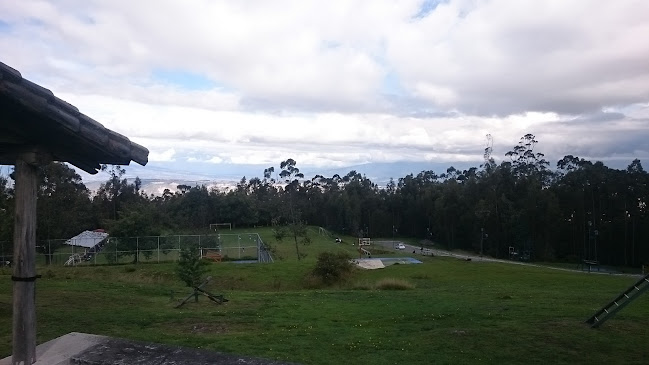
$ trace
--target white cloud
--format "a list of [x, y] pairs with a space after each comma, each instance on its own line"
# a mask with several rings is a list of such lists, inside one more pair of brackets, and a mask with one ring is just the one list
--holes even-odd
[[157, 150], [151, 150], [149, 154], [149, 161], [164, 162], [175, 161], [174, 157], [175, 155], [175, 150], [173, 149], [168, 149], [161, 152]]
[[452, 1], [442, 4], [426, 18], [416, 22], [405, 23], [388, 35], [389, 59], [403, 77], [405, 86], [415, 91], [422, 91], [422, 85], [427, 85], [431, 99], [436, 105], [447, 107], [449, 96], [458, 95], [457, 99], [451, 101], [454, 107], [465, 112], [505, 115], [527, 111], [581, 112], [598, 110], [606, 106], [646, 101], [649, 97], [649, 43], [641, 41], [649, 30], [649, 22], [643, 14], [649, 13], [649, 3], [642, 1], [624, 1], [593, 6], [591, 2], [550, 0], [543, 2], [495, 0], [491, 1]]
[[[93, 118], [151, 149], [150, 161], [210, 161], [214, 163], [269, 164], [291, 157], [306, 165], [337, 166], [362, 162], [411, 160], [480, 161], [487, 132], [494, 136], [494, 157], [502, 156], [526, 133], [536, 134], [542, 148], [555, 158], [568, 153], [601, 158], [625, 156], [649, 157], [647, 142], [649, 113], [649, 43], [643, 40], [649, 32], [649, 1], [625, 0], [594, 5], [588, 0], [561, 1], [453, 0], [440, 2], [434, 10], [416, 19], [423, 1], [249, 1], [243, 2], [195, 0], [187, 1], [36, 1], [0, 2], [0, 20], [7, 25], [0, 30], [0, 49], [5, 50], [2, 61], [20, 70], [24, 76], [49, 88]], [[155, 70], [178, 70], [201, 76], [216, 86], [207, 90], [193, 90], [155, 78]]]

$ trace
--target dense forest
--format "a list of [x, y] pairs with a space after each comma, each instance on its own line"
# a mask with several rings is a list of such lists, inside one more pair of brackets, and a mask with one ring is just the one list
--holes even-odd
[[[175, 192], [167, 190], [160, 196], [147, 195], [141, 189], [140, 179], [124, 179], [125, 170], [118, 166], [103, 166], [109, 177], [96, 192], [90, 193], [74, 170], [62, 163], [54, 163], [42, 168], [38, 202], [38, 219], [37, 236], [39, 240], [71, 237], [85, 229], [105, 228], [114, 236], [138, 236], [190, 232], [208, 227], [210, 223], [228, 222], [238, 227], [281, 225], [298, 222], [324, 227], [339, 234], [374, 237], [413, 237], [434, 242], [450, 249], [481, 251], [495, 257], [508, 257], [510, 247], [531, 260], [558, 260], [577, 262], [582, 259], [597, 260], [604, 264], [634, 266], [649, 262], [649, 228], [647, 210], [649, 175], [636, 158], [625, 170], [612, 169], [599, 162], [593, 162], [569, 155], [558, 161], [554, 169], [535, 148], [538, 141], [529, 133], [497, 164], [486, 149], [484, 164], [462, 171], [449, 167], [445, 172], [425, 171], [392, 180], [385, 186], [379, 186], [354, 170], [345, 175], [304, 177], [293, 158], [265, 170], [262, 177], [244, 178], [232, 189], [209, 189], [205, 186], [180, 185]], [[0, 177], [0, 241], [11, 244], [14, 208], [10, 178]]]

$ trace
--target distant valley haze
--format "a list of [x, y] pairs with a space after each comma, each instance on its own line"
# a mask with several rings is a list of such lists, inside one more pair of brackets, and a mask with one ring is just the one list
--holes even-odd
[[[142, 190], [148, 194], [161, 195], [166, 188], [175, 193], [178, 185], [201, 186], [223, 190], [232, 188], [244, 178], [248, 181], [252, 178], [263, 178], [263, 170], [271, 166], [259, 165], [198, 164], [188, 164], [175, 166], [166, 164], [152, 163], [144, 167], [135, 164], [131, 166], [122, 166], [126, 171], [124, 177], [130, 181], [138, 177], [142, 180]], [[367, 177], [381, 188], [385, 187], [392, 178], [395, 182], [409, 174], [415, 175], [423, 171], [433, 171], [439, 175], [446, 172], [450, 166], [460, 171], [474, 167], [478, 168], [485, 161], [445, 163], [400, 161], [391, 163], [371, 163], [334, 168], [326, 168], [307, 166], [299, 169], [304, 173], [306, 181], [317, 175], [331, 177], [337, 174], [342, 177], [351, 171], [355, 171]], [[96, 191], [109, 177], [108, 172], [100, 172], [94, 176], [77, 169], [85, 184], [91, 191]], [[607, 161], [606, 166], [617, 169], [625, 169], [632, 161]], [[552, 161], [551, 170], [555, 167], [556, 161]], [[274, 165], [277, 174], [279, 164]]]
[[[204, 185], [211, 188], [225, 189], [233, 187], [244, 177], [248, 180], [255, 177], [263, 178], [263, 170], [271, 166], [255, 165], [201, 164], [187, 164], [183, 166], [174, 166], [152, 163], [151, 166], [142, 167], [138, 165], [122, 166], [126, 171], [124, 178], [131, 180], [138, 176], [142, 181], [142, 188], [149, 194], [160, 195], [167, 188], [175, 192], [177, 185], [199, 186]], [[439, 174], [443, 173], [450, 166], [442, 163], [415, 162], [372, 163], [335, 168], [323, 168], [310, 166], [300, 167], [298, 161], [298, 167], [305, 175], [305, 179], [311, 179], [316, 175], [331, 177], [336, 174], [343, 176], [351, 171], [355, 171], [367, 177], [381, 187], [385, 187], [392, 177], [395, 181], [411, 173], [416, 174], [424, 170], [432, 170]], [[95, 175], [91, 175], [77, 169], [88, 189], [95, 190], [110, 177], [107, 172], [100, 172]], [[452, 166], [460, 170], [469, 168], [472, 164], [460, 163]], [[279, 174], [279, 163], [273, 165]], [[277, 175], [273, 177], [281, 181]]]

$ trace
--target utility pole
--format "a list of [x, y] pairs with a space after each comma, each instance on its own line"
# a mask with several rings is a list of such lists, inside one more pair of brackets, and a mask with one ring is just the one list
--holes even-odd
[[485, 232], [484, 234], [484, 229], [482, 226], [481, 231], [480, 248], [480, 255], [482, 258], [483, 254], [483, 244]]
[[[476, 216], [479, 218], [481, 225], [484, 225], [486, 222], [486, 220], [490, 213], [490, 210], [483, 208], [475, 211]], [[480, 232], [480, 256], [484, 255], [483, 254], [483, 247], [485, 235], [485, 231], [484, 227], [481, 227]]]

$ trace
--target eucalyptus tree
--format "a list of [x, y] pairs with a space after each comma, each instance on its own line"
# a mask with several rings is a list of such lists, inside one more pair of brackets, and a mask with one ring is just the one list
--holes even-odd
[[39, 168], [38, 219], [37, 235], [40, 239], [59, 238], [65, 238], [73, 236], [86, 229], [94, 229], [98, 223], [92, 212], [90, 193], [75, 170], [63, 163], [55, 162]]
[[119, 219], [119, 214], [123, 200], [123, 196], [124, 190], [128, 183], [127, 179], [123, 178], [125, 173], [125, 169], [117, 165], [111, 165], [111, 168], [106, 165], [101, 165], [101, 171], [109, 173], [109, 179], [105, 182], [101, 184], [93, 200], [97, 204], [98, 204], [102, 212], [102, 216], [115, 220]]
[[532, 178], [536, 179], [542, 184], [547, 186], [552, 173], [548, 170], [549, 162], [544, 158], [545, 154], [533, 151], [538, 142], [533, 134], [527, 134], [520, 138], [519, 142], [512, 150], [507, 152], [505, 155], [511, 159], [514, 174], [519, 178]]
[[280, 163], [280, 171], [279, 176], [285, 184], [284, 191], [284, 195], [285, 199], [283, 204], [288, 215], [286, 218], [286, 225], [283, 227], [276, 227], [276, 238], [281, 241], [284, 235], [290, 236], [293, 240], [295, 245], [296, 253], [298, 260], [306, 256], [300, 252], [299, 244], [309, 244], [310, 240], [306, 226], [302, 219], [302, 214], [298, 207], [297, 199], [300, 186], [299, 179], [303, 179], [304, 175], [296, 166], [296, 162], [292, 157]]

